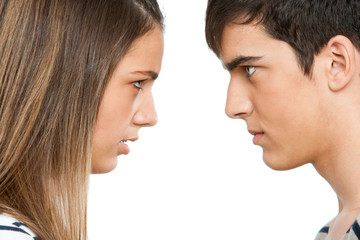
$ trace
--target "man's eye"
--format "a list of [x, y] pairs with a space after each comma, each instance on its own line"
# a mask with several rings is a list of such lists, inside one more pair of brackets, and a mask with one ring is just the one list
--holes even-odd
[[252, 76], [250, 75], [254, 74], [255, 70], [256, 72], [256, 67], [252, 66], [246, 66], [245, 69], [249, 76]]
[[145, 80], [140, 80], [142, 81], [138, 81], [131, 83], [138, 89], [142, 89], [141, 86], [144, 81]]

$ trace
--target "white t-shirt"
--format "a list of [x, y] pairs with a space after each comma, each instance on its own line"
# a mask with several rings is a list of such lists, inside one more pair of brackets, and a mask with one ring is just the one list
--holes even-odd
[[3, 240], [38, 240], [38, 239], [32, 231], [23, 223], [13, 218], [6, 214], [0, 214], [0, 239]]

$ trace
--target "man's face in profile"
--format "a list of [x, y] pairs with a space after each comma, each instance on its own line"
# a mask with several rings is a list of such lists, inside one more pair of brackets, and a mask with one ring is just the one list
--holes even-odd
[[221, 61], [231, 75], [226, 106], [227, 115], [232, 118], [245, 120], [249, 131], [254, 137], [253, 142], [263, 148], [263, 158], [266, 164], [273, 169], [282, 170], [291, 169], [312, 161], [324, 151], [326, 144], [325, 139], [332, 139], [326, 136], [328, 124], [326, 116], [322, 113], [321, 101], [319, 101], [323, 87], [321, 82], [316, 79], [316, 69], [311, 79], [305, 75], [299, 66], [296, 56], [292, 49], [287, 43], [270, 37], [264, 30], [262, 25], [244, 25], [229, 23], [224, 29], [222, 41]]

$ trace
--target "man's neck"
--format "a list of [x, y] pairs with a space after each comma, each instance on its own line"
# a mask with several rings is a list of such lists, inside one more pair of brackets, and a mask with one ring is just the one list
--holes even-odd
[[[329, 239], [341, 239], [341, 238], [352, 224], [356, 218], [360, 213], [360, 137], [359, 139], [360, 133], [355, 133], [356, 129], [360, 129], [356, 127], [354, 131], [347, 130], [347, 134], [341, 130], [341, 136], [334, 136], [334, 144], [327, 154], [312, 163], [321, 176], [327, 180], [337, 194], [339, 205], [339, 213], [330, 226]], [[355, 126], [353, 125], [342, 125], [345, 126]]]

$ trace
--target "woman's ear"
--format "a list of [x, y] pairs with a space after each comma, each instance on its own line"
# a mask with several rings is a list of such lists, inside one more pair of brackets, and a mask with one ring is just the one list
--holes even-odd
[[344, 36], [338, 35], [330, 39], [324, 50], [326, 52], [329, 59], [327, 69], [326, 68], [328, 79], [328, 85], [331, 91], [339, 91], [346, 87], [348, 83], [352, 80], [355, 74], [356, 70], [356, 49], [350, 40]]

